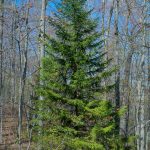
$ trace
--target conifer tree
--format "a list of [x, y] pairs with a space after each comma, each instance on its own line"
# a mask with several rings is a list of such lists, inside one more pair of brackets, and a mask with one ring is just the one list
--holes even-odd
[[[115, 132], [115, 118], [118, 114], [115, 109], [109, 101], [103, 99], [103, 92], [107, 92], [114, 86], [112, 85], [103, 86], [104, 79], [110, 76], [114, 72], [115, 68], [107, 69], [110, 61], [105, 61], [104, 56], [105, 55], [102, 50], [103, 42], [101, 39], [101, 34], [97, 32], [97, 20], [91, 15], [92, 11], [86, 8], [86, 4], [87, 0], [63, 0], [57, 4], [57, 12], [49, 20], [50, 25], [52, 26], [55, 32], [55, 36], [45, 35], [46, 42], [44, 41], [46, 48], [46, 55], [43, 59], [42, 71], [42, 75], [40, 78], [43, 84], [39, 86], [36, 90], [37, 95], [43, 97], [43, 101], [35, 100], [35, 113], [39, 116], [34, 121], [36, 124], [34, 130], [40, 131], [41, 135], [34, 136], [34, 139], [42, 141], [42, 146], [44, 150], [49, 149], [82, 150], [92, 150], [115, 149], [112, 143], [116, 137]], [[39, 121], [42, 121], [43, 127], [39, 126]]]

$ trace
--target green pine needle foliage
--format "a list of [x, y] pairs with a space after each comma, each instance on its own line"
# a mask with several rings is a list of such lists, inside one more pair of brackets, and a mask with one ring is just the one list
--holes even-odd
[[102, 86], [103, 80], [111, 76], [114, 72], [115, 68], [108, 70], [108, 66], [111, 60], [106, 61], [104, 58], [105, 54], [102, 52], [103, 42], [104, 42], [101, 38], [101, 34], [97, 32], [97, 20], [92, 19], [91, 10], [87, 10], [86, 5], [87, 0], [62, 0], [57, 6], [58, 11], [49, 20], [50, 25], [52, 26], [55, 32], [55, 36], [45, 35], [45, 39], [46, 55], [43, 59], [43, 66], [41, 69], [41, 73], [40, 80], [44, 83], [36, 89], [37, 96], [42, 96], [43, 100], [35, 100], [35, 105], [34, 118], [32, 121], [34, 124], [33, 140], [41, 144], [43, 150], [55, 149], [66, 150], [95, 150], [114, 149], [114, 139], [119, 139], [115, 133], [115, 118], [118, 114], [110, 101], [98, 99], [102, 97], [104, 92], [108, 92], [115, 85]]

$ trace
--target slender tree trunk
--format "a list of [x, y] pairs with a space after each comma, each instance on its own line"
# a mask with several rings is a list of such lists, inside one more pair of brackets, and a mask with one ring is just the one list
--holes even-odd
[[[42, 0], [41, 16], [40, 23], [40, 35], [39, 33], [40, 36], [39, 37], [41, 41], [45, 40], [44, 39], [45, 29], [45, 20], [46, 6], [46, 0]], [[42, 58], [44, 57], [45, 47], [43, 42], [41, 42], [40, 43], [39, 47], [40, 49], [40, 58], [39, 56], [40, 62], [40, 70], [42, 67]], [[38, 146], [38, 150], [41, 150], [42, 148], [42, 141], [40, 141]], [[40, 121], [39, 124], [42, 128], [42, 121]], [[43, 85], [43, 83], [40, 79], [40, 85]], [[40, 100], [43, 100], [43, 98], [44, 97], [40, 96]], [[42, 71], [40, 71], [40, 76], [42, 76]], [[41, 133], [39, 130], [39, 135], [41, 135]]]
[[106, 4], [105, 0], [102, 0], [102, 27], [103, 39], [106, 37], [104, 37], [105, 33], [105, 25], [104, 27], [105, 23], [105, 4]]
[[145, 124], [144, 109], [145, 109], [144, 104], [144, 96], [145, 98], [144, 93], [145, 95], [144, 89], [144, 85], [143, 87], [144, 80], [142, 76], [141, 75], [143, 67], [144, 62], [144, 58], [145, 58], [144, 54], [142, 54], [141, 59], [139, 65], [139, 69], [138, 67], [139, 72], [137, 84], [138, 98], [138, 107], [136, 108], [137, 112], [136, 115], [137, 113], [136, 118], [137, 122], [136, 131], [136, 135], [138, 136], [137, 141], [137, 150], [144, 150], [145, 148], [145, 129], [144, 122]]
[[[115, 46], [115, 50], [116, 48], [115, 53], [115, 61], [116, 59], [115, 64], [115, 65], [120, 66], [119, 57], [119, 32], [118, 23], [119, 15], [118, 17], [119, 13], [119, 0], [116, 0], [115, 13], [115, 39], [116, 37]], [[116, 74], [115, 79], [115, 103], [116, 109], [120, 108], [120, 68], [119, 68]], [[117, 116], [115, 119], [117, 131], [118, 135], [119, 133], [119, 128], [120, 122], [120, 118]]]
[[[45, 20], [46, 6], [46, 0], [42, 0], [42, 7], [41, 12], [40, 27], [40, 39], [43, 40], [44, 40], [45, 28]], [[43, 42], [40, 42], [40, 47], [39, 45], [40, 49], [40, 66], [42, 69], [42, 58], [44, 57], [45, 47]]]
[[132, 45], [133, 44], [131, 39], [131, 49], [128, 53], [126, 60], [125, 67], [125, 72], [124, 70], [125, 74], [124, 83], [124, 88], [123, 101], [127, 108], [127, 112], [125, 114], [125, 122], [124, 126], [125, 126], [123, 130], [125, 131], [125, 134], [127, 138], [128, 136], [128, 130], [129, 124], [128, 126], [129, 122], [129, 114], [130, 98], [130, 88], [129, 84], [130, 78], [130, 72], [131, 68], [132, 58], [134, 51], [134, 49]]
[[[147, 110], [148, 112], [147, 113], [148, 117], [147, 117], [149, 121], [150, 119], [149, 111], [150, 109], [150, 103], [149, 105], [150, 101], [150, 65], [149, 67], [150, 61], [150, 45], [148, 44], [147, 43], [148, 57], [147, 55], [148, 61], [147, 59], [148, 65], [148, 75], [147, 90], [148, 95], [147, 98], [148, 106]], [[149, 143], [150, 137], [149, 139], [150, 135], [149, 126], [147, 126], [146, 127], [146, 150], [149, 150], [150, 149], [149, 145], [150, 141]], [[149, 125], [150, 123], [148, 124]]]
[[27, 5], [28, 7], [26, 13], [26, 18], [25, 22], [26, 28], [25, 43], [25, 48], [23, 53], [24, 57], [24, 59], [23, 68], [21, 73], [22, 75], [20, 83], [21, 81], [21, 93], [19, 105], [19, 114], [20, 112], [19, 117], [19, 149], [21, 150], [21, 143], [22, 125], [23, 109], [25, 95], [25, 91], [26, 77], [27, 70], [28, 54], [28, 47], [29, 31], [28, 21], [29, 11], [30, 7], [29, 6], [30, 0], [28, 0]]
[[[109, 13], [108, 26], [107, 30], [106, 31], [106, 47], [108, 50], [108, 43], [110, 42], [108, 42], [110, 31], [111, 21], [113, 13], [114, 7], [114, 0], [113, 0]], [[107, 55], [107, 57], [108, 57], [108, 56]]]
[[130, 86], [129, 84], [131, 72], [130, 72], [131, 70], [132, 58], [134, 51], [135, 47], [134, 49], [134, 42], [133, 38], [134, 38], [133, 36], [128, 34], [128, 25], [130, 17], [131, 11], [130, 6], [128, 0], [124, 1], [126, 2], [128, 12], [127, 15], [127, 20], [125, 28], [126, 30], [126, 35], [129, 42], [130, 48], [129, 53], [128, 51], [127, 57], [125, 63], [124, 75], [125, 74], [124, 80], [123, 84], [124, 82], [123, 89], [123, 105], [127, 107], [127, 110], [124, 116], [123, 117], [122, 121], [123, 123], [121, 127], [124, 132], [126, 139], [128, 138], [128, 134], [129, 122], [129, 113], [130, 107], [129, 109], [130, 105]]
[[[129, 134], [129, 123], [130, 107], [131, 109], [132, 105], [130, 105], [130, 92], [131, 94], [130, 89], [131, 91], [130, 86], [130, 81], [131, 73], [132, 57], [133, 55], [135, 50], [134, 43], [134, 37], [131, 31], [131, 35], [129, 35], [129, 31], [128, 26], [131, 13], [131, 9], [129, 3], [129, 2], [130, 1], [126, 0], [125, 1], [127, 8], [127, 16], [126, 27], [125, 25], [127, 39], [129, 43], [130, 49], [128, 53], [127, 52], [127, 57], [125, 63], [124, 75], [125, 74], [123, 85], [123, 103], [127, 108], [127, 110], [125, 114], [123, 120], [124, 118], [124, 126], [122, 126], [122, 128], [125, 134], [126, 139], [128, 138]], [[132, 79], [131, 77], [131, 81], [132, 83]]]
[[139, 108], [137, 110], [137, 124], [139, 124], [139, 126], [137, 128], [137, 137], [138, 135], [137, 144], [137, 148], [138, 150], [142, 150], [146, 149], [146, 136], [145, 131], [146, 127], [145, 125], [146, 119], [147, 119], [145, 115], [146, 107], [145, 102], [146, 104], [145, 88], [146, 84], [145, 79], [145, 68], [144, 70], [145, 62], [145, 55], [147, 50], [146, 47], [147, 43], [146, 29], [145, 24], [146, 26], [146, 0], [144, 0], [144, 9], [143, 13], [144, 13], [142, 18], [143, 32], [143, 37], [142, 42], [143, 48], [141, 54], [141, 59], [139, 65], [140, 68], [138, 69], [139, 71], [138, 79], [137, 84], [138, 92]]
[[4, 0], [0, 0], [0, 68], [1, 66], [0, 70], [1, 68], [0, 73], [0, 93], [1, 95], [3, 84], [3, 67], [2, 69], [3, 65], [3, 20], [4, 22], [3, 17], [3, 10]]
[[4, 54], [3, 47], [3, 20], [4, 22], [3, 18], [4, 20], [3, 15], [3, 13], [4, 9], [3, 11], [4, 0], [0, 0], [0, 143], [2, 143], [2, 136], [3, 126], [2, 128], [3, 124], [3, 120], [2, 122], [3, 116], [3, 112], [2, 108], [3, 110], [2, 104], [3, 106], [3, 97], [2, 92], [3, 94], [2, 90], [3, 92], [3, 52]]
[[21, 96], [22, 90], [21, 92], [22, 88], [22, 81], [21, 77], [22, 71], [22, 59], [21, 48], [20, 41], [18, 41], [19, 56], [20, 58], [19, 63], [20, 61], [20, 67], [19, 65], [20, 69], [20, 73], [19, 86], [19, 104], [18, 119], [18, 134], [19, 146], [19, 150], [23, 149], [21, 147], [21, 138], [22, 124], [22, 101]]
[[13, 116], [14, 104], [16, 101], [16, 43], [15, 38], [16, 34], [15, 30], [16, 26], [16, 10], [15, 12], [16, 8], [16, 5], [13, 1], [12, 3], [13, 14], [12, 19], [12, 24], [11, 28], [12, 34], [11, 42], [12, 52], [13, 58], [12, 62], [12, 66], [11, 66], [13, 74], [12, 79], [12, 92], [13, 90], [12, 95], [12, 114]]
[[121, 117], [120, 126], [120, 134], [124, 136], [126, 140], [126, 147], [127, 145], [128, 134], [129, 126], [129, 119], [130, 103], [130, 84], [129, 86], [131, 72], [129, 71], [131, 70], [132, 58], [134, 51], [135, 47], [134, 49], [134, 41], [132, 35], [129, 35], [128, 32], [129, 31], [128, 28], [129, 19], [130, 19], [131, 10], [128, 0], [125, 0], [125, 1], [127, 8], [127, 17], [126, 17], [127, 19], [125, 27], [126, 35], [129, 42], [130, 48], [129, 52], [127, 53], [127, 57], [125, 63], [124, 75], [125, 74], [123, 85], [123, 91], [122, 106], [126, 106], [127, 109], [126, 110], [125, 114]]
[[150, 39], [150, 30], [147, 30], [148, 27], [147, 28], [146, 24], [148, 25], [149, 23], [149, 12], [148, 14], [149, 9], [148, 9], [149, 7], [146, 2], [146, 0], [144, 0], [145, 6], [145, 15], [143, 23], [144, 21], [144, 31], [145, 37], [144, 41], [146, 42], [143, 42], [145, 50], [147, 54], [147, 74], [148, 72], [147, 81], [147, 88], [145, 96], [146, 96], [145, 99], [146, 100], [145, 103], [146, 104], [145, 107], [146, 107], [145, 112], [145, 116], [148, 123], [146, 124], [145, 128], [145, 132], [146, 136], [145, 134], [146, 140], [145, 138], [146, 144], [145, 142], [146, 148], [146, 150], [149, 150], [150, 148], [150, 131], [149, 129], [150, 123], [149, 119], [150, 121], [150, 41], [149, 43]]
[[[150, 120], [150, 113], [149, 115], [150, 111], [149, 113], [150, 109], [150, 43], [148, 42], [146, 42], [147, 51], [148, 57], [147, 55], [148, 69], [148, 78], [147, 85], [148, 93], [147, 91], [148, 95], [147, 97], [148, 103], [148, 107], [147, 112], [148, 110], [147, 114], [148, 112], [148, 120]], [[149, 150], [150, 149], [149, 145], [150, 141], [149, 143], [150, 137], [149, 139], [150, 135], [150, 131], [148, 130], [149, 128], [148, 126], [146, 132], [147, 135], [146, 138], [147, 136], [146, 140], [147, 142], [146, 143], [147, 149], [145, 150]], [[150, 37], [146, 37], [148, 38], [147, 41], [150, 41]], [[148, 35], [150, 35], [150, 31], [149, 30]]]

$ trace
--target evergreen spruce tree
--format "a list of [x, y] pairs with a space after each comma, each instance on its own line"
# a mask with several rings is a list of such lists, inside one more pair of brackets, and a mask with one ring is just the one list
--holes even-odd
[[[49, 149], [81, 150], [94, 150], [113, 149], [117, 149], [116, 145], [113, 142], [117, 139], [115, 133], [115, 118], [118, 113], [109, 101], [103, 99], [104, 92], [108, 92], [114, 85], [103, 86], [103, 81], [113, 73], [115, 69], [107, 69], [110, 61], [106, 61], [104, 58], [104, 54], [102, 51], [103, 42], [100, 33], [97, 32], [97, 22], [91, 14], [92, 10], [87, 10], [86, 5], [87, 0], [62, 0], [57, 6], [57, 12], [54, 17], [51, 17], [49, 21], [55, 32], [55, 37], [45, 35], [46, 56], [43, 59], [42, 75], [40, 78], [43, 84], [38, 87], [36, 91], [37, 95], [42, 96], [43, 100], [42, 101], [38, 100], [35, 101], [35, 113], [38, 117], [34, 121], [35, 125], [34, 129], [41, 133], [40, 135], [35, 134], [34, 139], [40, 141], [44, 150]], [[39, 121], [42, 121], [43, 126], [39, 126]]]

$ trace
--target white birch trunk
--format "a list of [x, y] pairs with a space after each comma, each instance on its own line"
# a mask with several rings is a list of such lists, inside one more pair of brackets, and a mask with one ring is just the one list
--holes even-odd
[[[137, 150], [145, 150], [145, 127], [144, 122], [145, 124], [145, 120], [144, 113], [145, 115], [144, 108], [145, 110], [144, 101], [145, 103], [144, 98], [144, 88], [142, 84], [143, 84], [143, 80], [141, 76], [140, 76], [137, 82], [137, 86], [138, 98], [138, 105], [136, 109], [137, 111], [136, 116], [137, 124], [136, 128], [137, 142]], [[141, 73], [143, 62], [144, 64], [144, 58], [145, 58], [144, 54], [142, 54], [139, 67]]]
[[[138, 123], [140, 126], [138, 129], [138, 134], [137, 132], [138, 136], [137, 143], [138, 145], [137, 146], [138, 150], [144, 150], [146, 149], [146, 145], [145, 124], [146, 121], [145, 116], [145, 87], [146, 83], [145, 82], [145, 77], [144, 66], [144, 62], [146, 57], [145, 56], [146, 51], [145, 46], [144, 46], [142, 50], [143, 50], [142, 53], [141, 59], [139, 67], [140, 67], [139, 72], [139, 78], [137, 82], [138, 86], [137, 85], [138, 89], [138, 95], [139, 103], [140, 107], [139, 105], [138, 116], [137, 114], [138, 118]], [[145, 26], [146, 20], [145, 22], [146, 10], [146, 0], [144, 0], [144, 9], [143, 13], [144, 13], [141, 21], [143, 22], [143, 34], [142, 45], [147, 45], [146, 44], [146, 30]]]
[[[45, 47], [43, 42], [41, 42], [42, 41], [44, 40], [45, 28], [45, 20], [46, 6], [46, 0], [42, 0], [41, 16], [40, 21], [40, 40], [41, 40], [40, 43], [39, 47], [40, 49], [40, 57], [39, 55], [40, 63], [40, 70], [42, 68], [42, 59], [44, 56]], [[40, 144], [38, 146], [38, 150], [41, 150], [42, 148], [42, 142], [37, 143]], [[40, 121], [39, 124], [42, 128], [42, 121]], [[43, 85], [43, 83], [40, 79], [40, 85]], [[43, 98], [44, 97], [40, 96], [40, 100], [43, 100]], [[42, 76], [42, 72], [40, 71], [40, 76]], [[40, 130], [39, 132], [39, 136], [41, 134]]]

